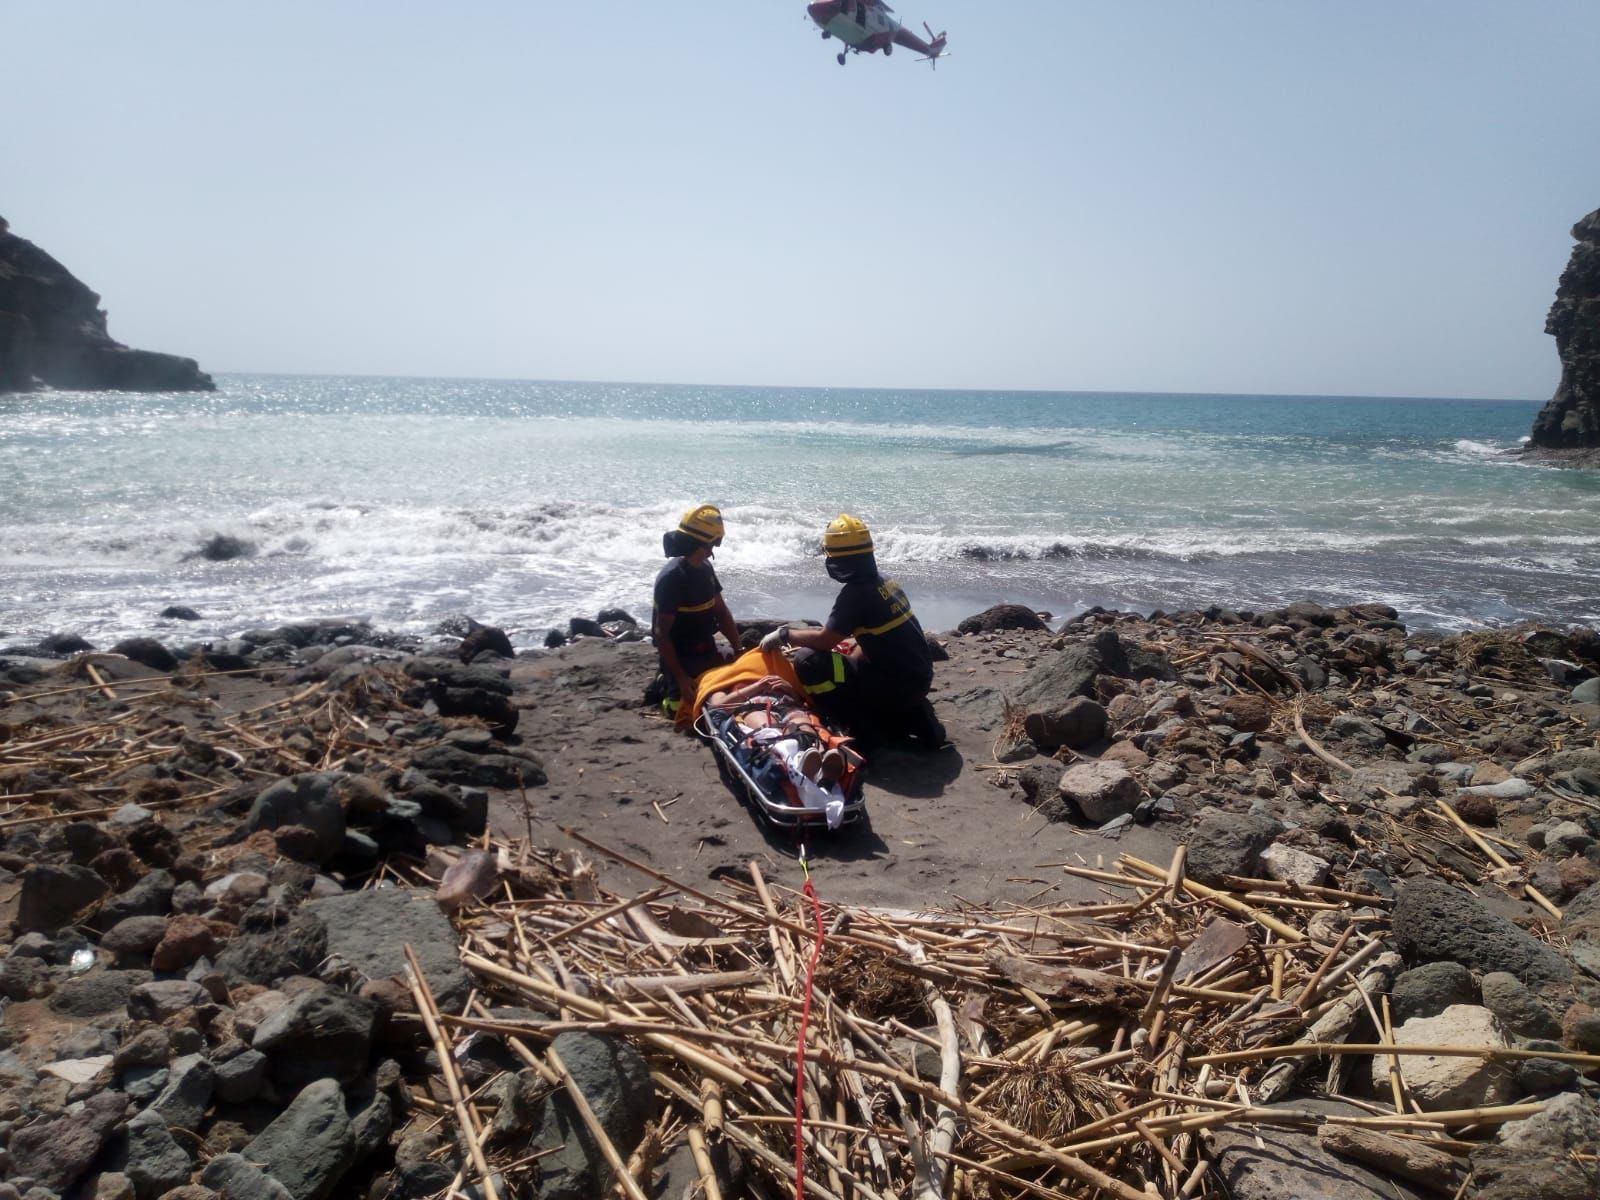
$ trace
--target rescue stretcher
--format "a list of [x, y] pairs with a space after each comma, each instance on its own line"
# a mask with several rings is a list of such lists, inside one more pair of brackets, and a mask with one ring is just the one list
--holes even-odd
[[[783, 766], [765, 745], [757, 744], [740, 726], [735, 713], [707, 708], [695, 719], [694, 730], [711, 748], [723, 780], [763, 822], [779, 828], [826, 828], [826, 810], [808, 806], [800, 799]], [[839, 829], [857, 822], [866, 816], [864, 788], [865, 764], [860, 754], [848, 746], [842, 747], [847, 765], [837, 784], [844, 800]]]
[[[804, 697], [806, 693], [790, 663], [781, 653], [751, 649], [727, 665], [706, 673], [698, 679], [694, 705], [683, 704], [679, 717], [680, 727], [688, 726], [711, 747], [724, 783], [766, 824], [783, 829], [823, 829], [829, 827], [825, 808], [803, 801], [782, 762], [761, 741], [742, 728], [734, 711], [708, 707], [706, 701], [712, 694], [774, 675], [788, 682], [793, 695]], [[816, 712], [798, 701], [792, 707], [801, 708], [822, 728], [825, 742], [843, 752], [846, 766], [836, 783], [844, 801], [837, 828], [858, 822], [866, 816], [864, 759], [846, 740], [829, 730]]]

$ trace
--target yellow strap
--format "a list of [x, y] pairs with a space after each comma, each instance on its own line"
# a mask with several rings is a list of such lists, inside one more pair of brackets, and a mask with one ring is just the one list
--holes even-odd
[[861, 627], [856, 630], [853, 636], [859, 637], [863, 634], [880, 635], [888, 632], [902, 625], [913, 616], [910, 610], [886, 623], [875, 627]]
[[715, 607], [716, 601], [715, 596], [713, 599], [701, 604], [681, 606], [675, 611], [680, 614], [685, 613], [694, 613], [710, 611]]

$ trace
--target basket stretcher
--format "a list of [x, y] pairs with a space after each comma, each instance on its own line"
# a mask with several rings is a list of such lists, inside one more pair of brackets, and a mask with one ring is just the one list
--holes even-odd
[[[764, 746], [755, 743], [740, 727], [733, 712], [706, 708], [694, 719], [694, 731], [711, 747], [724, 780], [765, 823], [782, 828], [826, 829], [826, 813], [820, 808], [808, 807], [800, 800], [781, 762]], [[838, 784], [845, 800], [839, 828], [857, 823], [866, 816], [865, 787], [865, 763], [860, 754], [846, 744], [841, 746], [848, 765]]]

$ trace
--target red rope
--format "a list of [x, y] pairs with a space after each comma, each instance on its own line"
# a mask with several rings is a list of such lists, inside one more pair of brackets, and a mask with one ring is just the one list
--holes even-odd
[[804, 1200], [804, 1110], [803, 1099], [806, 1038], [813, 997], [814, 976], [822, 948], [824, 935], [820, 903], [808, 874], [802, 891], [811, 900], [816, 930], [814, 945], [807, 968], [797, 1047], [795, 1097], [795, 1200]]

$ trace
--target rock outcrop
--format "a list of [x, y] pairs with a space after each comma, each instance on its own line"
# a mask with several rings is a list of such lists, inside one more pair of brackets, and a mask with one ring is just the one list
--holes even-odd
[[1559, 281], [1557, 295], [1546, 322], [1546, 332], [1555, 337], [1563, 372], [1556, 393], [1535, 418], [1530, 445], [1540, 452], [1554, 451], [1566, 455], [1588, 452], [1583, 458], [1585, 465], [1600, 465], [1600, 209], [1580, 220], [1571, 230], [1577, 244]]
[[34, 390], [41, 386], [79, 390], [174, 391], [214, 390], [214, 382], [191, 358], [132, 349], [110, 338], [99, 297], [56, 260], [32, 243], [9, 232], [8, 224], [0, 217], [0, 393]]

